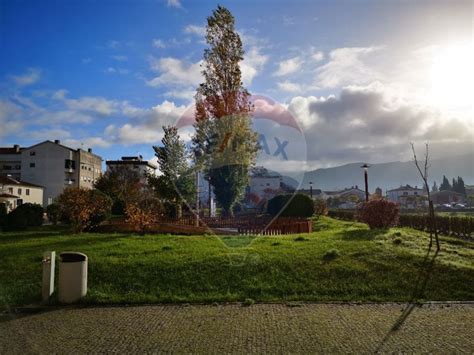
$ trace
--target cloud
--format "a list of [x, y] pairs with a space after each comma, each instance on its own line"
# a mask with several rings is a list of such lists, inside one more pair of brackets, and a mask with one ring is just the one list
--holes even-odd
[[157, 59], [151, 56], [150, 61], [151, 69], [159, 74], [158, 76], [146, 82], [148, 85], [153, 87], [166, 86], [176, 86], [180, 87], [187, 86], [197, 86], [202, 81], [201, 68], [201, 61], [194, 63], [188, 63], [176, 58], [169, 57]]
[[106, 43], [106, 47], [110, 49], [117, 49], [121, 48], [122, 45], [121, 42], [120, 42], [116, 40], [110, 40]]
[[128, 57], [124, 55], [112, 55], [111, 57], [112, 59], [117, 61], [122, 62], [128, 61]]
[[182, 5], [180, 0], [167, 0], [167, 6], [170, 7], [178, 8], [182, 8]]
[[160, 39], [153, 39], [152, 42], [152, 46], [155, 48], [159, 48], [161, 49], [166, 48], [166, 45], [164, 41]]
[[41, 70], [39, 69], [33, 68], [29, 68], [24, 74], [15, 76], [12, 76], [12, 78], [17, 85], [22, 86], [26, 86], [31, 85], [35, 83], [40, 80], [41, 76]]
[[206, 27], [202, 26], [194, 25], [188, 25], [184, 28], [183, 32], [189, 34], [198, 35], [196, 36], [204, 37], [206, 34]]
[[20, 119], [23, 115], [23, 111], [22, 107], [8, 100], [0, 99], [0, 139], [5, 136], [8, 137], [8, 136], [18, 132], [22, 129], [23, 125], [23, 121]]
[[316, 73], [316, 85], [325, 88], [333, 88], [355, 83], [359, 84], [364, 84], [369, 83], [379, 78], [379, 73], [365, 63], [363, 59], [369, 55], [381, 50], [382, 47], [353, 47], [351, 48], [339, 48], [330, 52], [329, 57], [329, 62], [317, 68]]
[[127, 69], [122, 68], [108, 67], [105, 71], [106, 73], [113, 74], [118, 74], [125, 75], [129, 73], [129, 70]]
[[242, 75], [242, 80], [245, 85], [250, 86], [253, 80], [259, 73], [261, 71], [268, 60], [269, 57], [261, 53], [261, 47], [255, 46], [251, 46], [244, 56], [244, 60], [242, 61], [240, 66]]
[[284, 76], [297, 72], [301, 67], [304, 61], [299, 57], [298, 56], [280, 62], [278, 63], [278, 67], [277, 71], [272, 75], [276, 76]]
[[412, 141], [419, 144], [428, 140], [433, 147], [446, 146], [446, 142], [459, 149], [458, 154], [468, 153], [471, 148], [474, 127], [472, 123], [443, 116], [441, 112], [434, 110], [429, 107], [417, 105], [402, 97], [395, 97], [389, 88], [379, 83], [374, 83], [366, 86], [354, 86], [343, 88], [338, 96], [314, 97], [294, 97], [288, 105], [288, 109], [304, 128], [308, 145], [308, 159], [321, 163], [341, 164], [356, 161], [384, 161], [405, 160], [410, 156], [408, 143]]
[[284, 81], [282, 82], [278, 82], [277, 84], [279, 89], [286, 92], [301, 92], [302, 90], [301, 84], [300, 86], [299, 84], [292, 82], [288, 81]]
[[314, 61], [319, 62], [323, 60], [324, 58], [324, 53], [321, 51], [318, 51], [314, 52], [311, 56], [311, 57]]
[[101, 137], [84, 137], [81, 139], [75, 139], [71, 138], [65, 139], [61, 142], [67, 146], [74, 148], [81, 148], [83, 149], [99, 147], [100, 148], [106, 148], [110, 147], [112, 143], [108, 141]]

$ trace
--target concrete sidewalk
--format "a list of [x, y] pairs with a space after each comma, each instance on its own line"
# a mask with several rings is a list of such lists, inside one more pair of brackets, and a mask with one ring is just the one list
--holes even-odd
[[51, 309], [42, 312], [16, 315], [3, 314], [0, 319], [0, 353], [98, 353], [108, 352], [131, 353], [155, 352], [178, 353], [368, 353], [384, 352], [421, 353], [474, 353], [474, 304], [440, 304], [409, 307], [405, 304], [369, 304], [359, 305], [337, 304], [306, 304], [289, 306], [282, 304], [258, 304], [247, 307], [233, 305], [195, 305], [191, 306], [167, 305], [124, 307], [103, 307]]

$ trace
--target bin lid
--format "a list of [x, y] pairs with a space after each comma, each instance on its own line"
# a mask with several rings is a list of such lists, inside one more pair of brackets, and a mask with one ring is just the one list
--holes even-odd
[[82, 262], [87, 260], [87, 256], [85, 254], [78, 252], [62, 252], [64, 253], [60, 253], [61, 261], [61, 262], [65, 263], [72, 262]]

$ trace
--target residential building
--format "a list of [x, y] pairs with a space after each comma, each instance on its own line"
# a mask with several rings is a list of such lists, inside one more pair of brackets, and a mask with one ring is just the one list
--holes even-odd
[[[44, 187], [42, 206], [50, 205], [56, 197], [61, 194], [65, 187], [74, 186], [88, 188], [92, 188], [95, 181], [102, 173], [102, 160], [100, 156], [93, 154], [91, 149], [86, 150], [78, 149], [74, 149], [61, 144], [59, 140], [51, 141], [48, 140], [29, 147], [22, 148], [15, 146], [13, 151], [10, 149], [0, 148], [0, 162], [5, 166], [6, 162], [16, 162], [15, 168], [20, 167], [18, 175], [18, 169], [15, 169], [15, 175], [11, 174], [12, 177], [19, 180]], [[4, 167], [0, 174], [6, 175]]]
[[16, 179], [21, 179], [21, 152], [22, 148], [18, 145], [14, 145], [13, 147], [6, 147], [0, 148], [0, 176], [4, 176], [9, 175]]
[[156, 169], [157, 171], [158, 166], [149, 161], [142, 159], [144, 158], [140, 155], [136, 156], [125, 156], [121, 157], [121, 160], [107, 160], [106, 162], [107, 170], [112, 170], [118, 167], [127, 167], [138, 172], [142, 178], [144, 183], [146, 182], [146, 178], [148, 175], [152, 175], [156, 174]]
[[401, 207], [410, 209], [422, 207], [426, 205], [426, 191], [421, 188], [416, 187], [418, 186], [413, 187], [407, 184], [398, 188], [387, 190], [386, 195], [388, 200], [394, 202], [399, 203]]
[[33, 203], [43, 205], [43, 193], [44, 187], [22, 181], [17, 180], [10, 176], [0, 176], [0, 202], [5, 204], [8, 212], [14, 209], [24, 203]]
[[277, 194], [280, 190], [281, 176], [277, 175], [266, 175], [262, 176], [250, 176], [250, 183], [248, 188], [248, 192], [256, 195], [262, 198], [270, 198]]

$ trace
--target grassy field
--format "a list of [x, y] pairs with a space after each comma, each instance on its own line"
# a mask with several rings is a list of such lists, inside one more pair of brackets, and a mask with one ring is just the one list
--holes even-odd
[[474, 300], [474, 243], [450, 238], [442, 238], [442, 251], [435, 256], [434, 250], [427, 254], [428, 238], [426, 234], [408, 229], [393, 229], [386, 231], [369, 231], [365, 225], [323, 218], [314, 224], [315, 233], [303, 235], [252, 237], [185, 236], [157, 235], [93, 234], [67, 235], [63, 231], [45, 227], [35, 231], [16, 233], [0, 233], [0, 307], [38, 303], [40, 299], [41, 281], [41, 255], [46, 250], [83, 252], [89, 256], [89, 292], [84, 302], [91, 303], [203, 302], [242, 301], [249, 299], [257, 301], [386, 301], [431, 300]]

